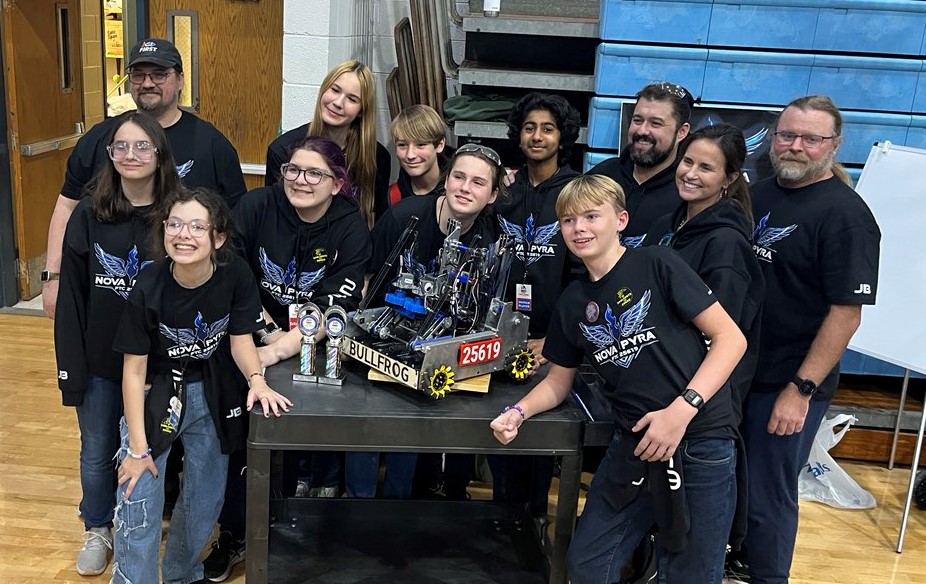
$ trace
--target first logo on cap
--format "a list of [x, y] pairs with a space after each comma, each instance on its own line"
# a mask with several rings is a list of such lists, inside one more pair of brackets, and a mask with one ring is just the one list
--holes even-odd
[[155, 52], [159, 49], [153, 41], [145, 41], [139, 49], [139, 53], [146, 52]]

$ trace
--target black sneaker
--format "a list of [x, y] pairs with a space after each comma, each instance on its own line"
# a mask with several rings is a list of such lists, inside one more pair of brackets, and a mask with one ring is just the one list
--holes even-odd
[[731, 557], [732, 554], [728, 554], [725, 561], [724, 568], [724, 580], [730, 584], [750, 584], [750, 579], [748, 566], [742, 558]]
[[228, 578], [234, 566], [245, 560], [245, 546], [243, 540], [234, 540], [230, 532], [223, 531], [212, 545], [212, 550], [208, 557], [203, 562], [205, 578], [212, 582], [222, 582]]

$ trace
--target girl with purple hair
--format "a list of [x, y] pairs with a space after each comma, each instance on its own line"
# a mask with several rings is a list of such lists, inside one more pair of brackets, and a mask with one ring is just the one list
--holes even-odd
[[[353, 190], [344, 153], [332, 140], [310, 135], [293, 146], [285, 163], [279, 168], [280, 178], [275, 184], [250, 191], [241, 200], [233, 212], [236, 228], [241, 237], [239, 248], [258, 281], [266, 325], [258, 335], [260, 362], [265, 368], [298, 354], [302, 335], [293, 323], [296, 309], [310, 300], [324, 310], [331, 305], [338, 305], [348, 311], [355, 310], [361, 300], [366, 264], [371, 253], [370, 232], [352, 196]], [[219, 519], [220, 537], [205, 564], [206, 577], [214, 581], [224, 581], [234, 564], [242, 560], [245, 531], [245, 491], [242, 470], [246, 463], [244, 451], [231, 455], [224, 508]], [[337, 453], [318, 453], [312, 458], [312, 483], [303, 486], [303, 491], [313, 487], [322, 494], [334, 495], [337, 490], [339, 467]], [[322, 327], [318, 340], [325, 335]]]

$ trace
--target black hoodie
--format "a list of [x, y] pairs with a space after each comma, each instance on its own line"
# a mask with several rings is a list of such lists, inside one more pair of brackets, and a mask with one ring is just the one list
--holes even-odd
[[738, 325], [749, 343], [746, 353], [731, 376], [731, 384], [734, 395], [734, 409], [739, 417], [739, 408], [752, 380], [758, 356], [761, 313], [765, 289], [764, 277], [751, 245], [751, 229], [743, 212], [731, 200], [723, 199], [696, 215], [680, 229], [675, 229], [687, 212], [687, 204], [683, 203], [673, 214], [666, 215], [655, 221], [646, 238], [646, 245], [664, 245], [676, 250], [707, 284], [724, 309]]
[[[281, 177], [280, 167], [290, 161], [290, 151], [296, 143], [308, 136], [310, 124], [307, 123], [282, 134], [275, 139], [268, 147], [266, 155], [265, 186], [272, 186], [278, 183]], [[388, 150], [381, 144], [376, 143], [376, 171], [374, 183], [374, 210], [377, 221], [388, 207], [388, 198], [389, 178], [391, 174], [391, 157]]]
[[567, 166], [560, 167], [554, 175], [536, 186], [530, 183], [527, 166], [523, 166], [516, 175], [508, 195], [499, 199], [496, 205], [499, 224], [502, 232], [512, 235], [516, 243], [516, 258], [512, 264], [505, 300], [516, 301], [516, 285], [525, 283], [531, 285], [532, 304], [530, 311], [525, 311], [530, 317], [529, 334], [531, 338], [542, 338], [546, 336], [551, 316], [562, 291], [570, 281], [585, 272], [581, 262], [567, 250], [562, 236], [555, 208], [557, 198], [563, 187], [579, 174]]
[[654, 221], [666, 214], [672, 213], [681, 201], [675, 181], [677, 161], [642, 184], [637, 183], [633, 175], [634, 164], [630, 157], [631, 144], [624, 148], [619, 159], [613, 158], [603, 161], [586, 173], [608, 176], [617, 182], [624, 191], [629, 219], [628, 225], [621, 234], [622, 243], [628, 247], [637, 247], [643, 244], [646, 235]]
[[68, 222], [62, 253], [61, 276], [54, 330], [59, 387], [64, 406], [82, 406], [90, 375], [117, 381], [122, 378], [123, 356], [112, 348], [117, 324], [139, 271], [150, 263], [147, 248], [148, 223], [147, 214], [150, 207], [137, 207], [129, 220], [104, 224], [97, 219], [89, 196], [78, 203]]
[[360, 301], [365, 269], [371, 250], [370, 233], [356, 206], [341, 196], [335, 196], [324, 216], [314, 223], [304, 223], [288, 200], [281, 185], [253, 189], [243, 197], [233, 214], [241, 239], [241, 252], [258, 280], [261, 302], [276, 324], [288, 331], [290, 304], [301, 304], [311, 299], [324, 308], [334, 303], [349, 311], [356, 309]]
[[[400, 164], [399, 174], [396, 182], [390, 185], [389, 202], [389, 206], [393, 206], [393, 190], [397, 189], [401, 200], [416, 195], [411, 184], [411, 178], [405, 170]], [[437, 155], [437, 163], [439, 168], [442, 173], [446, 168], [453, 155], [454, 151], [453, 147], [445, 146], [444, 150]], [[440, 180], [437, 185], [428, 193], [422, 193], [426, 195], [442, 194], [444, 184]]]

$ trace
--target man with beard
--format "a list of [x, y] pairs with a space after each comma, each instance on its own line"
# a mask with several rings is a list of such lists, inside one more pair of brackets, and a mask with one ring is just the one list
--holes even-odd
[[743, 555], [728, 557], [727, 575], [741, 581], [768, 584], [788, 583], [798, 523], [798, 477], [808, 458], [815, 434], [837, 387], [839, 360], [860, 323], [862, 305], [875, 303], [878, 272], [880, 232], [873, 215], [858, 194], [843, 181], [833, 159], [842, 139], [840, 112], [827, 96], [807, 96], [794, 100], [779, 114], [769, 155], [777, 175], [757, 184], [752, 190], [755, 222], [753, 245], [766, 280], [766, 294], [756, 374], [745, 402], [741, 429], [746, 447], [748, 475], [748, 525]]
[[668, 82], [648, 84], [636, 94], [637, 101], [629, 127], [630, 142], [623, 150], [619, 158], [606, 160], [592, 168], [587, 174], [598, 174], [610, 177], [620, 185], [625, 193], [629, 222], [622, 234], [622, 244], [628, 247], [636, 247], [640, 245], [653, 221], [675, 210], [681, 202], [675, 182], [677, 144], [688, 135], [690, 114], [694, 101], [690, 93], [682, 86]]
[[[246, 190], [237, 152], [227, 138], [213, 126], [190, 113], [181, 110], [178, 105], [179, 95], [184, 85], [183, 69], [181, 55], [171, 42], [163, 39], [147, 39], [139, 42], [131, 50], [127, 66], [130, 92], [139, 112], [154, 117], [164, 129], [174, 155], [178, 173], [184, 185], [191, 188], [202, 187], [219, 192], [232, 207]], [[86, 187], [103, 164], [108, 162], [105, 140], [116, 120], [110, 117], [91, 128], [77, 143], [68, 160], [65, 178], [50, 221], [47, 248], [46, 270], [42, 273], [43, 287], [43, 308], [47, 317], [54, 318], [58, 287], [57, 278], [60, 264], [65, 227], [74, 208], [87, 191]]]

